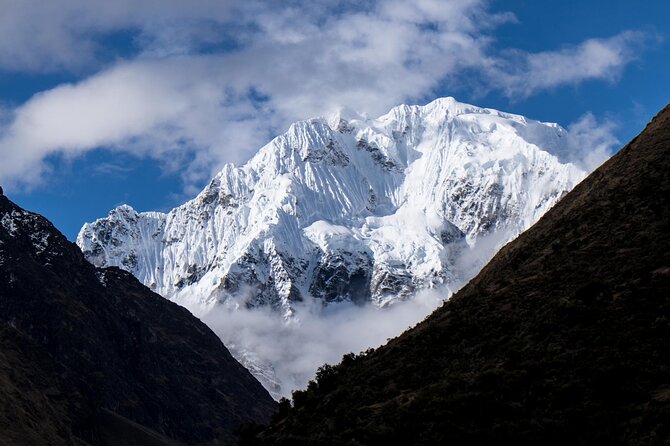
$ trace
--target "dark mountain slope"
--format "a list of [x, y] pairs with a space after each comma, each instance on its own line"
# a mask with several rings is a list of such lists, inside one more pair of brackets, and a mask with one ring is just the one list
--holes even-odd
[[504, 248], [473, 281], [422, 323], [372, 353], [346, 358], [339, 366], [323, 368], [306, 391], [295, 393], [293, 409], [284, 408], [271, 426], [249, 441], [255, 444], [510, 444], [620, 444], [643, 445], [670, 444], [670, 107], [665, 108], [642, 133], [571, 192], [527, 232]]
[[166, 437], [188, 444], [219, 444], [231, 440], [233, 431], [242, 423], [267, 420], [275, 405], [267, 392], [229, 353], [215, 334], [186, 310], [149, 291], [131, 275], [116, 268], [97, 269], [88, 263], [75, 245], [68, 242], [46, 219], [22, 209], [0, 194], [0, 444], [118, 444], [175, 444]]

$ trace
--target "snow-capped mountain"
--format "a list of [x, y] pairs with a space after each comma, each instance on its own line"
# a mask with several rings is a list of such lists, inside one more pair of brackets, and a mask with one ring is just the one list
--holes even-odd
[[346, 300], [383, 306], [422, 288], [456, 284], [473, 274], [460, 260], [485, 234], [505, 234], [496, 241], [498, 247], [528, 227], [586, 174], [573, 164], [563, 164], [552, 153], [562, 153], [570, 142], [566, 131], [558, 125], [533, 121], [520, 116], [460, 103], [452, 98], [441, 98], [425, 106], [399, 106], [377, 119], [339, 114], [328, 119], [299, 121], [264, 147], [245, 166], [226, 165], [197, 197], [166, 214], [153, 212], [139, 213], [125, 205], [112, 210], [106, 218], [84, 225], [76, 242], [95, 266], [118, 266], [131, 272], [150, 288], [179, 303], [206, 308], [231, 296], [242, 297], [248, 306], [270, 305], [289, 318], [293, 302], [315, 298], [325, 303]]
[[[377, 119], [342, 112], [328, 119], [313, 119], [295, 123], [242, 166], [226, 165], [197, 197], [168, 213], [140, 212], [121, 205], [104, 218], [83, 226], [76, 242], [95, 266], [118, 266], [129, 271], [156, 292], [189, 308], [208, 323], [235, 355], [276, 397], [290, 395], [291, 390], [304, 386], [321, 364], [338, 360], [345, 353], [377, 345], [425, 317], [437, 304], [433, 297], [406, 300], [418, 290], [438, 287], [444, 299], [475, 275], [496, 250], [529, 226], [586, 175], [581, 169], [554, 156], [571, 151], [571, 136], [557, 124], [542, 123], [519, 116], [460, 103], [447, 97], [423, 106], [399, 106]], [[353, 311], [352, 304], [370, 304], [390, 311]], [[314, 310], [339, 301], [338, 315]], [[241, 313], [243, 308], [255, 308], [260, 311]]]

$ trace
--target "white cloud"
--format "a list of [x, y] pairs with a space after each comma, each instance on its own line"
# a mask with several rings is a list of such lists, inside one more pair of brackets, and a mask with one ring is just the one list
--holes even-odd
[[596, 168], [610, 157], [613, 151], [620, 142], [615, 135], [616, 124], [612, 121], [607, 119], [599, 120], [590, 112], [585, 114], [578, 120], [567, 127], [570, 146], [572, 150], [568, 155], [568, 161], [575, 163], [589, 172]]
[[187, 2], [180, 0], [143, 0], [139, 2], [131, 0], [53, 0], [49, 1], [33, 0], [0, 0], [0, 69], [12, 71], [50, 71], [63, 69], [78, 70], [103, 62], [106, 48], [103, 39], [110, 34], [122, 31], [131, 31], [142, 35], [138, 42], [148, 44], [163, 41], [172, 45], [181, 45], [203, 39], [202, 26], [206, 23], [224, 23], [234, 16], [233, 2], [216, 0], [196, 0]]
[[296, 318], [288, 321], [282, 320], [275, 311], [267, 307], [253, 309], [235, 308], [231, 305], [222, 305], [199, 317], [216, 333], [239, 360], [253, 371], [255, 366], [275, 373], [262, 383], [267, 386], [270, 379], [281, 385], [280, 396], [290, 397], [291, 391], [306, 387], [309, 380], [314, 378], [317, 368], [327, 363], [334, 364], [339, 363], [343, 355], [350, 352], [356, 353], [385, 344], [387, 339], [398, 335], [406, 329], [422, 320], [439, 306], [449, 294], [447, 290], [427, 290], [419, 293], [408, 300], [398, 302], [390, 307], [380, 309], [371, 305], [361, 307], [349, 303], [333, 304], [323, 308], [318, 301], [310, 300], [296, 305]]
[[[227, 296], [219, 305], [204, 309], [196, 304], [188, 308], [209, 326], [238, 359], [253, 372], [263, 369], [265, 378], [259, 380], [272, 391], [272, 384], [280, 384], [280, 395], [289, 397], [293, 390], [304, 388], [320, 366], [326, 363], [333, 364], [339, 363], [343, 355], [350, 352], [359, 353], [371, 347], [376, 348], [421, 321], [478, 273], [507, 240], [513, 239], [516, 235], [504, 227], [479, 237], [459, 252], [457, 261], [452, 271], [457, 279], [443, 287], [421, 290], [405, 300], [398, 299], [388, 306], [379, 308], [371, 304], [357, 306], [350, 302], [332, 303], [324, 307], [321, 300], [309, 298], [292, 304], [294, 316], [287, 320], [269, 306], [247, 309], [243, 296]], [[181, 303], [191, 301], [183, 294], [180, 298]], [[255, 292], [239, 294], [254, 296]]]
[[0, 167], [0, 178], [13, 178], [28, 185], [39, 181], [45, 167], [43, 159], [54, 153], [75, 156], [96, 147], [104, 147], [141, 156], [149, 156], [175, 163], [175, 170], [186, 158], [184, 153], [194, 153], [189, 162], [193, 170], [185, 171], [184, 175], [199, 172], [190, 182], [200, 181], [202, 174], [210, 175], [210, 163], [214, 160], [242, 161], [228, 147], [258, 148], [267, 138], [267, 122], [261, 119], [262, 114], [247, 100], [240, 99], [247, 93], [221, 87], [217, 76], [209, 76], [208, 62], [189, 57], [188, 70], [178, 61], [139, 61], [119, 65], [74, 85], [67, 84], [37, 95], [15, 111], [0, 140], [0, 152], [4, 156]]
[[129, 60], [118, 60], [82, 81], [43, 92], [15, 109], [0, 128], [0, 179], [5, 183], [37, 184], [44, 175], [46, 158], [55, 154], [73, 157], [100, 146], [141, 156], [151, 156], [182, 172], [186, 186], [193, 188], [229, 161], [240, 162], [292, 121], [327, 114], [343, 106], [377, 115], [400, 103], [419, 100], [433, 92], [442, 82], [458, 82], [475, 72], [485, 88], [497, 88], [512, 96], [525, 96], [546, 88], [597, 78], [610, 79], [630, 61], [630, 49], [640, 38], [638, 34], [626, 32], [609, 39], [589, 40], [573, 48], [534, 54], [512, 51], [519, 64], [509, 64], [509, 52], [500, 55], [490, 46], [496, 26], [514, 20], [513, 14], [491, 14], [485, 0], [421, 0], [413, 3], [397, 0], [364, 3], [348, 1], [274, 2], [165, 1], [117, 2], [66, 0], [51, 2], [0, 0], [0, 40], [0, 69], [35, 70], [97, 68], [106, 33], [129, 30], [135, 33], [136, 54]]
[[626, 31], [607, 39], [589, 39], [577, 45], [566, 47], [557, 51], [548, 51], [536, 53], [510, 52], [508, 59], [500, 59], [500, 63], [492, 67], [489, 73], [490, 80], [510, 97], [516, 96], [527, 97], [539, 91], [566, 85], [576, 84], [588, 80], [614, 80], [620, 75], [622, 70], [635, 56], [634, 50], [646, 39], [646, 34], [639, 32]]

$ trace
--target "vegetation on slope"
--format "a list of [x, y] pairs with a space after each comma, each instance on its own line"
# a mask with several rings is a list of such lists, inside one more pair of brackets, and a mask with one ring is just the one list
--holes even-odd
[[514, 442], [524, 444], [606, 444], [653, 445], [670, 443], [670, 154], [670, 107], [666, 107], [638, 137], [581, 183], [534, 226], [504, 248], [477, 277], [425, 321], [377, 350], [359, 356], [348, 355], [339, 366], [323, 368], [307, 390], [294, 393], [293, 408], [284, 402], [271, 425], [260, 432], [247, 431], [243, 443], [283, 445], [450, 444], [486, 444]]

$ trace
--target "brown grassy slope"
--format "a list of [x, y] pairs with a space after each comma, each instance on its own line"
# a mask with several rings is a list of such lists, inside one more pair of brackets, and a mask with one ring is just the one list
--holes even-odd
[[278, 416], [273, 424], [247, 442], [254, 444], [296, 445], [301, 444], [508, 444], [618, 444], [645, 445], [670, 444], [670, 107], [665, 107], [640, 135], [580, 184], [528, 231], [502, 249], [478, 276], [424, 322], [370, 354], [347, 358], [338, 366], [322, 370], [316, 383], [294, 396], [294, 407]]

